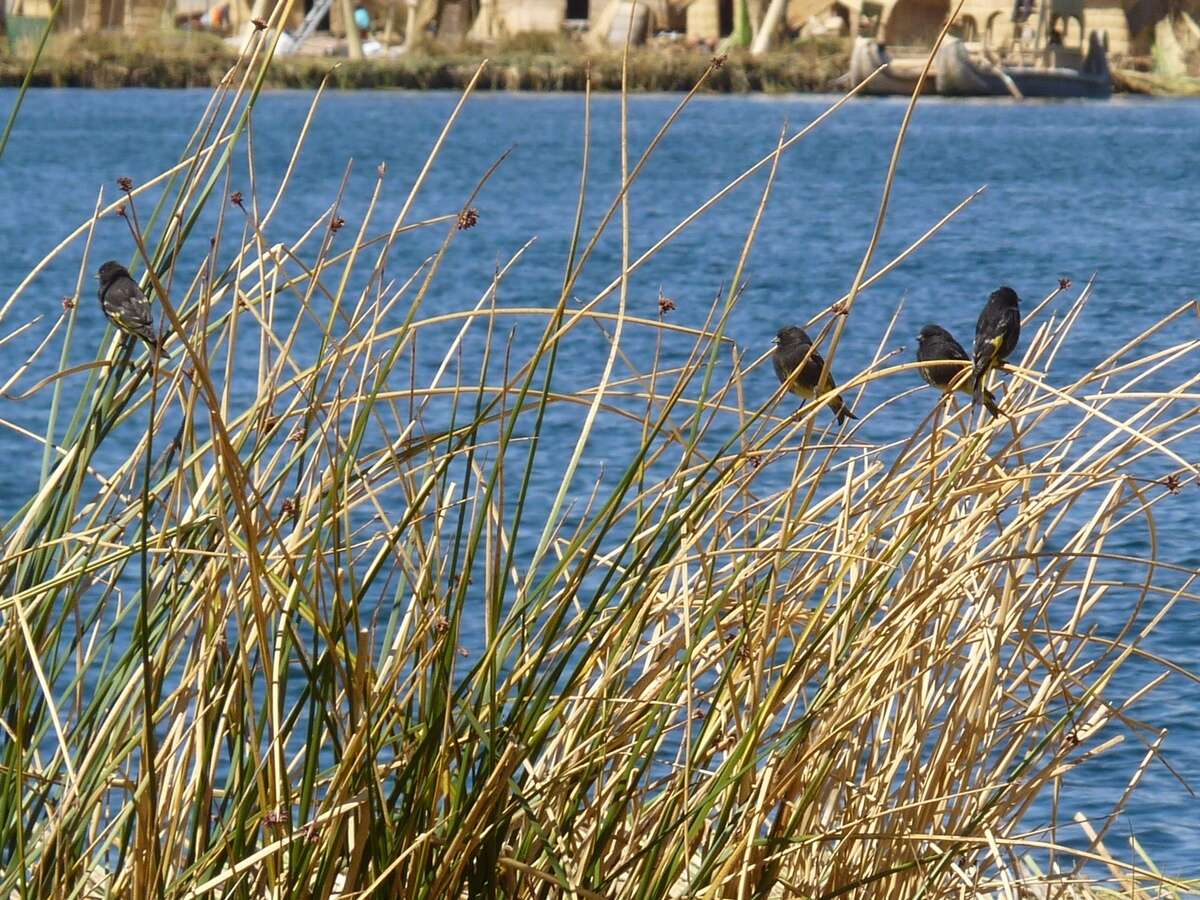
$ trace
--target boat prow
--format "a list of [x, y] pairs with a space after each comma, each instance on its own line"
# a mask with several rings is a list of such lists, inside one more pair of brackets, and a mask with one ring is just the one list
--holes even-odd
[[[862, 91], [867, 94], [892, 96], [897, 95], [911, 96], [916, 88], [922, 67], [921, 63], [899, 63], [892, 59], [885, 46], [867, 37], [860, 36], [855, 39], [846, 80], [850, 88], [856, 87], [883, 65], [884, 70], [874, 77]], [[933, 93], [935, 88], [932, 76], [926, 78], [922, 93]]]
[[[1090, 34], [1088, 53], [1079, 68], [1055, 66], [1001, 65], [971, 53], [961, 39], [950, 34], [945, 37], [923, 87], [923, 92], [962, 97], [1011, 96], [1016, 98], [1107, 99], [1112, 94], [1112, 78], [1105, 49], [1097, 34]], [[925, 59], [915, 57], [900, 61], [893, 59], [885, 46], [869, 38], [860, 36], [855, 41], [848, 71], [842, 80], [842, 86], [851, 88], [860, 84], [879, 68], [884, 67], [866, 86], [862, 92], [877, 95], [911, 95], [916, 87]]]

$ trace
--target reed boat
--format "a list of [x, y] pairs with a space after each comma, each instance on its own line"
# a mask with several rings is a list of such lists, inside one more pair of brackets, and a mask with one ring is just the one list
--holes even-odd
[[[938, 93], [947, 96], [1014, 96], [1020, 98], [1070, 98], [1107, 99], [1112, 94], [1112, 79], [1105, 50], [1097, 34], [1090, 34], [1088, 51], [1079, 68], [1057, 65], [1005, 65], [969, 53], [965, 44], [958, 37], [946, 36], [934, 62]], [[1047, 48], [1050, 57], [1054, 48]]]

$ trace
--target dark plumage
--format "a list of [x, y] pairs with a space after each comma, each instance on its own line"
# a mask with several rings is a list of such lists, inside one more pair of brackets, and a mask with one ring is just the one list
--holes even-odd
[[977, 321], [974, 351], [974, 377], [973, 390], [975, 403], [982, 402], [984, 383], [989, 370], [1004, 364], [1017, 347], [1020, 334], [1020, 321], [1019, 298], [1011, 288], [1004, 286], [992, 292]]
[[[825, 364], [821, 355], [813, 348], [811, 340], [804, 330], [796, 325], [781, 329], [778, 333], [775, 342], [777, 346], [772, 358], [774, 370], [781, 384], [787, 384], [790, 391], [808, 400], [834, 389], [836, 384], [828, 371], [818, 391], [818, 382]], [[839, 394], [828, 401], [840, 424], [849, 419], [857, 419]]]
[[100, 284], [98, 294], [102, 309], [107, 318], [122, 331], [142, 339], [153, 349], [161, 349], [160, 343], [154, 333], [154, 322], [149, 302], [125, 267], [115, 261], [109, 261], [101, 265], [97, 277]]
[[[921, 377], [930, 385], [944, 392], [954, 389], [967, 393], [971, 380], [968, 371], [971, 367], [959, 364], [970, 362], [966, 352], [949, 331], [935, 324], [929, 324], [923, 327], [918, 337], [917, 360], [926, 363], [945, 362], [923, 366], [920, 370]], [[982, 392], [982, 402], [994, 418], [1001, 414], [992, 393], [985, 388]]]

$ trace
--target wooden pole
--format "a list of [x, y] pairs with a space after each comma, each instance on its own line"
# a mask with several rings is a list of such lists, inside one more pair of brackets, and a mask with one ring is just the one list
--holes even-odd
[[769, 50], [772, 40], [787, 7], [787, 0], [772, 0], [764, 16], [754, 39], [751, 49], [752, 55], [761, 55]]
[[416, 38], [418, 5], [416, 0], [407, 0], [406, 4], [407, 10], [405, 36], [403, 47], [406, 51], [413, 48]]
[[352, 0], [340, 0], [341, 11], [345, 26], [348, 54], [349, 59], [359, 61], [364, 59], [362, 45], [357, 25], [355, 21]]

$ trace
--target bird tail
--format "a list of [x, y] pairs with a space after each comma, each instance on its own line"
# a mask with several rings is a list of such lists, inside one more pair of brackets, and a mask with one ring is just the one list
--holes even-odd
[[981, 401], [993, 418], [997, 418], [1002, 415], [1001, 411], [992, 392], [988, 390], [984, 389], [980, 396]]
[[984, 386], [984, 383], [988, 369], [987, 363], [977, 360], [974, 367], [972, 392], [974, 405], [979, 405], [984, 402], [984, 396], [987, 392]]
[[839, 425], [845, 423], [847, 419], [856, 419], [858, 418], [846, 404], [841, 396], [839, 395], [834, 397], [830, 404], [837, 418]]

